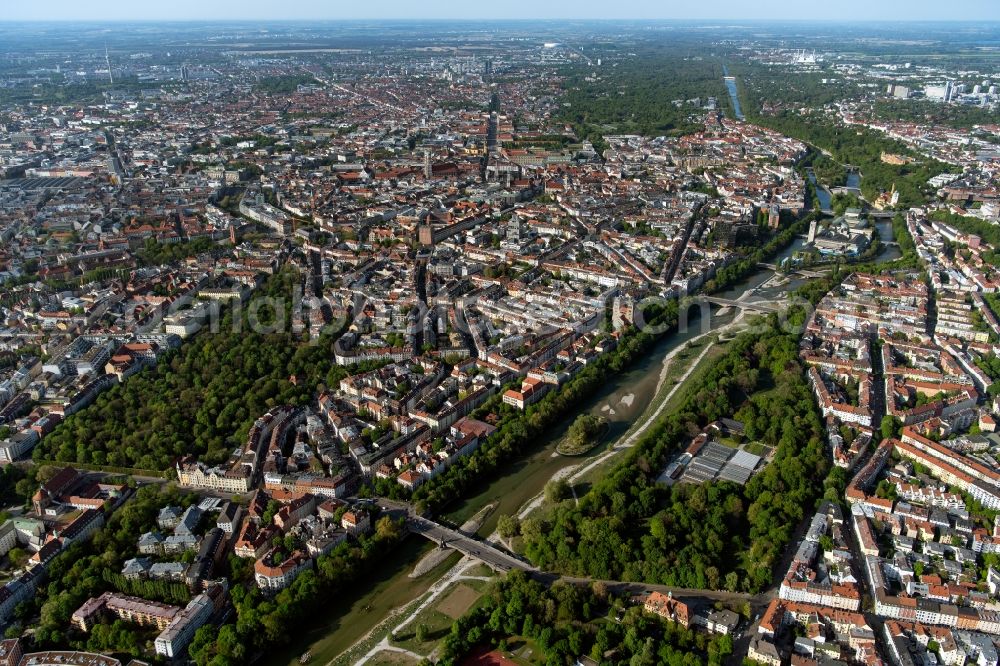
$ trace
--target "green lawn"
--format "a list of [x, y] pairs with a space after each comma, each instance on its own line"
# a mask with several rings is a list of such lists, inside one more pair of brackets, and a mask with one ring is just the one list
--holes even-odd
[[377, 654], [366, 663], [372, 666], [410, 666], [420, 663], [415, 659], [409, 655], [388, 651], [384, 651]]
[[517, 663], [526, 666], [539, 663], [534, 655], [541, 655], [542, 651], [532, 639], [516, 636], [508, 639], [508, 650], [506, 654], [510, 658]]
[[[412, 621], [396, 634], [395, 638], [390, 637], [391, 644], [426, 656], [432, 652], [440, 640], [448, 634], [454, 621], [478, 605], [488, 584], [484, 581], [462, 580], [454, 583], [429, 607], [425, 609]], [[426, 629], [426, 637], [424, 641], [417, 641], [417, 630], [422, 624]]]

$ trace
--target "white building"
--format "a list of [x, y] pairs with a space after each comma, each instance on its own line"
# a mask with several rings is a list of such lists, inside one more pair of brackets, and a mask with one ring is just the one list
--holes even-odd
[[190, 601], [187, 606], [176, 615], [167, 626], [157, 637], [154, 642], [156, 654], [170, 658], [180, 656], [193, 638], [196, 631], [209, 620], [214, 610], [214, 605], [208, 594], [202, 593]]

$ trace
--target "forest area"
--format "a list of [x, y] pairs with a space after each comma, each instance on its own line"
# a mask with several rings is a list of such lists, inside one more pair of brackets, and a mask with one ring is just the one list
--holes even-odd
[[160, 243], [153, 239], [147, 239], [137, 254], [143, 265], [152, 266], [176, 263], [184, 259], [208, 252], [214, 253], [219, 250], [219, 245], [209, 237], [201, 237], [184, 243]]
[[[637, 52], [622, 58], [620, 53], [611, 55], [617, 59], [613, 72], [608, 68], [594, 71], [593, 67], [578, 65], [565, 72], [563, 103], [559, 119], [573, 126], [579, 137], [589, 139], [601, 153], [604, 146], [602, 134], [640, 134], [650, 136], [678, 136], [698, 131], [703, 127], [697, 117], [706, 113], [701, 107], [713, 96], [721, 106], [730, 103], [723, 81], [722, 64], [719, 60], [689, 57], [684, 49], [662, 44], [646, 44], [634, 47]], [[700, 107], [685, 102], [700, 97]]]
[[[231, 310], [225, 313], [217, 332], [203, 330], [176, 350], [167, 352], [155, 367], [144, 370], [101, 394], [93, 404], [66, 419], [35, 448], [34, 459], [158, 471], [168, 469], [176, 458], [192, 453], [210, 465], [226, 460], [233, 449], [243, 444], [254, 421], [273, 407], [284, 404], [305, 405], [312, 399], [317, 387], [334, 385], [353, 370], [335, 365], [332, 348], [336, 336], [326, 335], [313, 345], [290, 332], [292, 289], [302, 280], [296, 271], [288, 268], [270, 277], [241, 315], [242, 324], [237, 331]], [[252, 330], [246, 317], [254, 310], [254, 299], [283, 298], [286, 306], [284, 331], [262, 333]], [[269, 309], [260, 307], [263, 323], [268, 324]]]

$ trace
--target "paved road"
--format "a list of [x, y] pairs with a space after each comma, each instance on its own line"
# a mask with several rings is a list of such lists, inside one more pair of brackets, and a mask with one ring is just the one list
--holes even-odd
[[670, 285], [675, 276], [681, 261], [686, 252], [693, 230], [698, 220], [701, 209], [700, 204], [693, 212], [687, 223], [684, 233], [680, 243], [676, 247], [670, 258], [669, 263], [665, 266], [663, 274], [663, 280], [666, 285]]
[[736, 300], [710, 296], [705, 298], [706, 301], [721, 306], [728, 307], [732, 307], [763, 312], [777, 312], [785, 309], [785, 305], [780, 303], [761, 301]]
[[498, 571], [521, 570], [527, 572], [540, 581], [550, 584], [560, 581], [578, 585], [589, 585], [595, 582], [602, 582], [611, 591], [622, 594], [642, 595], [655, 591], [680, 597], [727, 602], [750, 602], [752, 607], [765, 607], [772, 596], [768, 594], [754, 595], [743, 593], [704, 589], [697, 589], [637, 582], [605, 580], [582, 577], [565, 576], [541, 571], [527, 562], [490, 543], [480, 540], [460, 531], [415, 514], [410, 504], [380, 498], [378, 502], [383, 508], [398, 512], [405, 512], [407, 525], [411, 532], [420, 535], [445, 547], [456, 550], [479, 560]]
[[715, 602], [734, 603], [750, 602], [752, 608], [765, 608], [769, 602], [766, 594], [754, 595], [743, 593], [704, 589], [698, 589], [638, 582], [633, 582], [596, 579], [585, 577], [564, 576], [540, 572], [533, 576], [539, 580], [550, 583], [563, 582], [578, 585], [590, 585], [596, 582], [604, 584], [609, 591], [617, 594], [644, 595], [654, 592], [659, 592], [663, 594], [671, 594], [676, 598], [697, 599]]
[[516, 569], [528, 572], [534, 572], [538, 570], [528, 563], [508, 553], [493, 545], [471, 537], [463, 533], [422, 517], [411, 514], [407, 518], [407, 526], [412, 533], [420, 535], [444, 547], [450, 548], [479, 560], [496, 571], [506, 572]]
[[[790, 272], [790, 274], [796, 274], [810, 278], [820, 278], [827, 277], [832, 269], [827, 269], [811, 270], [799, 268], [793, 268]], [[778, 268], [776, 264], [763, 262], [758, 263], [758, 267], [769, 269], [777, 272]]]
[[[407, 510], [407, 525], [411, 532], [418, 534], [445, 547], [450, 548], [477, 559], [498, 571], [522, 570], [540, 581], [549, 584], [564, 582], [576, 585], [589, 585], [595, 582], [601, 582], [611, 591], [619, 594], [644, 595], [653, 592], [669, 593], [679, 598], [699, 599], [713, 602], [718, 601], [730, 603], [750, 602], [752, 609], [763, 609], [773, 595], [765, 593], [761, 595], [705, 589], [697, 589], [638, 582], [602, 580], [585, 577], [566, 576], [540, 571], [529, 563], [516, 557], [494, 545], [472, 537], [459, 531], [414, 514], [411, 510]], [[381, 500], [380, 504], [387, 507], [391, 505], [397, 510], [407, 508], [405, 504]]]

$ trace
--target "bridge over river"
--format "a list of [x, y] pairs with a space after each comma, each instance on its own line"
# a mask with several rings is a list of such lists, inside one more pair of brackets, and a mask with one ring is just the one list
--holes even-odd
[[447, 527], [431, 520], [411, 514], [407, 519], [407, 526], [411, 533], [420, 535], [442, 547], [447, 547], [479, 560], [495, 571], [504, 572], [516, 569], [531, 573], [539, 571], [527, 562], [486, 541], [478, 539], [452, 528]]
[[[801, 268], [792, 268], [789, 272], [789, 274], [797, 274], [809, 278], [817, 278], [826, 277], [829, 273], [831, 269], [812, 270]], [[758, 267], [778, 271], [779, 267], [772, 263], [766, 263], [762, 262], [758, 263]]]
[[[445, 548], [449, 548], [478, 560], [497, 572], [522, 571], [533, 578], [549, 585], [560, 582], [576, 585], [589, 585], [599, 580], [594, 578], [567, 576], [543, 571], [500, 547], [487, 541], [416, 514], [412, 506], [407, 503], [380, 499], [378, 504], [393, 512], [405, 512], [407, 529], [413, 534], [419, 535]], [[728, 602], [737, 601], [748, 601], [755, 607], [765, 607], [773, 594], [752, 595], [744, 593], [705, 589], [695, 589], [638, 582], [601, 580], [611, 592], [641, 595], [655, 591], [672, 594], [676, 597]]]
[[724, 307], [731, 307], [745, 310], [765, 313], [778, 312], [783, 311], [786, 307], [788, 303], [783, 303], [754, 300], [736, 300], [710, 296], [705, 298], [707, 302]]

